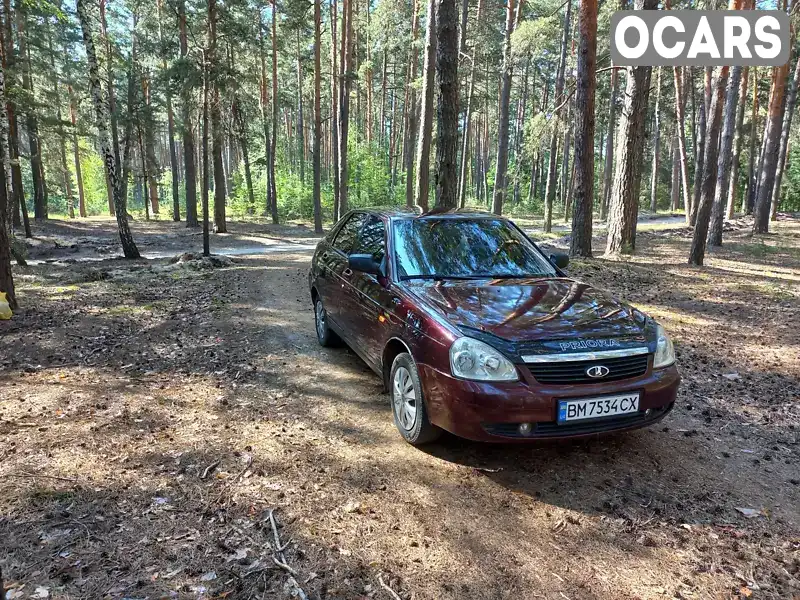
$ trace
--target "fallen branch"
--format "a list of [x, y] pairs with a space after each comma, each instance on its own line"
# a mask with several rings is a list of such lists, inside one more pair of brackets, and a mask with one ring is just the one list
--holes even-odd
[[208, 465], [204, 470], [200, 478], [202, 480], [206, 479], [210, 472], [214, 470], [220, 463], [220, 460], [216, 460], [216, 461]]
[[0, 478], [38, 478], [51, 479], [55, 480], [68, 482], [72, 483], [76, 483], [78, 479], [41, 474], [36, 474], [24, 472], [22, 473], [13, 473], [7, 474], [0, 476]]
[[286, 562], [283, 552], [287, 545], [281, 545], [281, 542], [277, 527], [277, 523], [274, 514], [274, 509], [269, 509], [269, 518], [273, 534], [275, 546], [275, 551], [279, 557], [273, 556], [273, 560], [275, 564], [285, 570], [289, 573], [288, 579], [288, 583], [302, 600], [308, 600], [307, 596], [302, 589], [295, 578], [297, 574]]
[[379, 573], [377, 578], [379, 583], [391, 596], [395, 600], [402, 600], [400, 596], [387, 584], [383, 581], [381, 572]]
[[298, 574], [294, 569], [274, 556], [272, 557], [274, 564], [286, 571], [293, 576], [297, 576]]

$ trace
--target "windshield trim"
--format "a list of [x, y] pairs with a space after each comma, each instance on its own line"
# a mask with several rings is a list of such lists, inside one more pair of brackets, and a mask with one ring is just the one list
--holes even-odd
[[400, 275], [397, 257], [397, 225], [402, 222], [421, 220], [452, 221], [464, 221], [469, 222], [473, 221], [494, 220], [504, 222], [516, 231], [532, 248], [535, 253], [552, 269], [553, 273], [526, 274], [512, 277], [516, 279], [563, 277], [567, 276], [562, 270], [552, 263], [548, 257], [530, 237], [512, 220], [504, 217], [491, 214], [462, 216], [443, 215], [439, 216], [417, 216], [411, 215], [391, 218], [389, 225], [391, 232], [387, 240], [387, 251], [391, 252], [390, 263], [396, 281], [401, 282], [413, 280], [422, 280], [427, 279], [432, 280], [436, 276], [443, 280], [494, 279], [498, 278], [505, 279], [509, 278], [507, 274], [496, 276], [438, 276], [430, 274], [412, 275]]

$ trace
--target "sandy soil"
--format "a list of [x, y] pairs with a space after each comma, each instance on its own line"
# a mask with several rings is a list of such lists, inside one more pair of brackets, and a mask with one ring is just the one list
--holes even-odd
[[[675, 412], [656, 428], [582, 443], [514, 446], [476, 444], [449, 437], [421, 451], [406, 445], [393, 428], [388, 400], [377, 377], [348, 349], [325, 350], [316, 344], [306, 278], [313, 235], [304, 227], [231, 223], [229, 235], [212, 237], [212, 245], [235, 255], [211, 262], [191, 259], [176, 263], [161, 257], [199, 249], [201, 237], [177, 224], [136, 222], [132, 230], [149, 260], [131, 262], [110, 258], [117, 250], [111, 221], [56, 222], [37, 227], [29, 268], [15, 268], [21, 311], [0, 325], [0, 558], [8, 598], [285, 598], [300, 589], [311, 599], [401, 599], [793, 598], [800, 590], [800, 220], [783, 219], [778, 234], [752, 240], [744, 229], [727, 233], [725, 249], [711, 254], [704, 269], [686, 267], [689, 238], [683, 229], [641, 234], [636, 258], [617, 262], [598, 259], [573, 264], [571, 274], [621, 295], [661, 320], [674, 336], [684, 380]], [[272, 509], [278, 534], [286, 549], [279, 553], [270, 519]]]

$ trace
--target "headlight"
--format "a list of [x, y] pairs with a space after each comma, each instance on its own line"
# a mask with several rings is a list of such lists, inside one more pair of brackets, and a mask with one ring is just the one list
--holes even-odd
[[517, 370], [511, 362], [491, 346], [472, 338], [463, 337], [456, 340], [450, 348], [450, 357], [451, 371], [454, 376], [466, 379], [485, 381], [518, 381]]
[[672, 342], [664, 329], [661, 325], [657, 325], [657, 347], [654, 358], [654, 368], [663, 368], [672, 365], [675, 361], [675, 356], [674, 347]]

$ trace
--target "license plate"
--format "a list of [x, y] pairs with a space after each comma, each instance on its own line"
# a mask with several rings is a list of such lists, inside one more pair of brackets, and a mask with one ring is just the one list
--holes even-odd
[[606, 417], [637, 412], [639, 408], [640, 392], [635, 392], [621, 395], [559, 401], [558, 423]]

